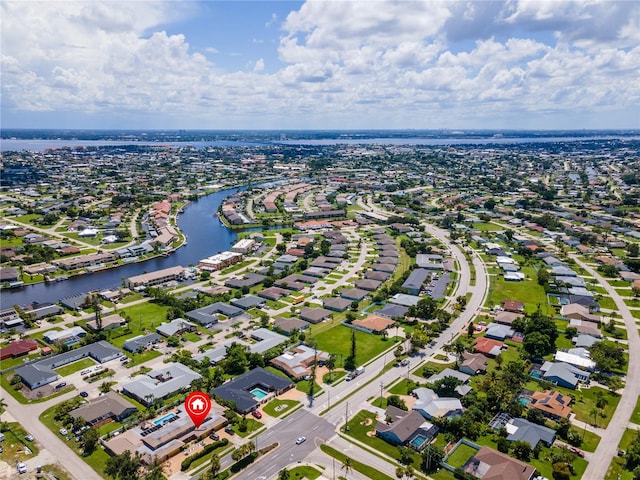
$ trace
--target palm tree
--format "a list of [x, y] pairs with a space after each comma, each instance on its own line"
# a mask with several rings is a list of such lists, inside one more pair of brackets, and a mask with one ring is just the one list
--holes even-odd
[[4, 398], [0, 398], [0, 414], [2, 414], [5, 410], [8, 405], [7, 404], [4, 400]]
[[345, 472], [345, 479], [347, 475], [352, 469], [352, 461], [350, 457], [345, 457], [345, 458], [342, 463], [341, 470], [342, 468]]
[[213, 477], [216, 477], [220, 471], [221, 467], [220, 457], [216, 454], [212, 454], [211, 461], [210, 472]]
[[290, 478], [290, 472], [285, 468], [280, 471], [278, 475], [278, 480], [289, 480]]

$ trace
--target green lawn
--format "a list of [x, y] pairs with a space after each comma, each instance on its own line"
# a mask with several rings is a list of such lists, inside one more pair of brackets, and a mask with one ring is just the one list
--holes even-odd
[[120, 310], [120, 314], [126, 314], [131, 320], [129, 327], [134, 331], [142, 331], [147, 330], [151, 332], [155, 332], [155, 330], [161, 323], [166, 322], [167, 319], [166, 315], [169, 308], [168, 306], [159, 305], [151, 301], [127, 307]]
[[[394, 480], [389, 476], [368, 465], [362, 463], [355, 460], [351, 459], [351, 468], [372, 480]], [[320, 448], [325, 453], [336, 459], [342, 464], [348, 457], [342, 453], [323, 443]], [[336, 473], [342, 476], [345, 472], [341, 465], [339, 468], [337, 465], [336, 469], [341, 468]]]
[[478, 450], [468, 445], [464, 444], [460, 444], [455, 450], [448, 458], [445, 462], [455, 468], [459, 468], [463, 467], [470, 458], [473, 457]]
[[617, 310], [617, 307], [614, 301], [609, 296], [601, 295], [603, 296], [597, 298], [597, 301], [601, 308], [611, 310]]
[[483, 223], [474, 223], [473, 225], [473, 229], [475, 230], [492, 232], [505, 230], [504, 227], [489, 222]]
[[262, 410], [267, 414], [273, 417], [280, 417], [291, 411], [295, 407], [301, 402], [293, 400], [278, 399], [276, 398], [263, 407]]
[[[368, 433], [374, 430], [377, 421], [375, 413], [363, 410], [355, 415], [348, 423], [349, 428], [348, 435], [367, 445], [373, 450], [384, 454], [396, 459], [401, 458], [397, 447], [376, 436], [369, 436]], [[416, 451], [412, 456], [414, 459], [414, 465], [420, 465], [420, 456]]]
[[247, 423], [247, 429], [243, 432], [239, 430], [238, 425], [236, 425], [233, 427], [237, 434], [241, 437], [245, 438], [253, 432], [254, 432], [261, 428], [264, 425], [251, 417], [246, 417]]
[[[39, 450], [36, 445], [37, 437], [33, 443], [24, 439], [27, 433], [21, 425], [17, 422], [9, 422], [7, 425], [8, 429], [4, 431], [5, 439], [2, 443], [3, 451], [0, 455], [0, 460], [8, 463], [13, 466], [18, 462], [28, 460], [38, 455]], [[31, 450], [31, 454], [25, 453], [25, 446]]]
[[41, 422], [57, 436], [67, 443], [68, 446], [90, 466], [105, 478], [104, 469], [109, 455], [100, 446], [89, 456], [83, 456], [81, 450], [78, 445], [73, 439], [67, 441], [65, 438], [61, 437], [58, 431], [62, 425], [55, 421], [53, 417], [55, 413], [56, 405], [44, 411], [39, 418]]
[[[633, 473], [625, 469], [625, 461], [624, 457], [614, 457], [611, 463], [608, 471], [605, 480], [634, 480]], [[621, 450], [626, 451], [635, 439], [638, 432], [632, 429], [626, 429], [618, 447]]]
[[630, 420], [633, 423], [640, 425], [640, 397], [637, 402], [633, 413]]
[[296, 467], [289, 471], [291, 480], [305, 479], [310, 480], [314, 480], [321, 476], [323, 473], [310, 466], [300, 466]]
[[490, 285], [488, 298], [486, 305], [490, 307], [500, 304], [503, 299], [508, 299], [524, 302], [526, 312], [534, 312], [540, 304], [543, 313], [550, 313], [548, 307], [546, 294], [543, 287], [538, 284], [535, 279], [537, 274], [535, 269], [530, 266], [524, 266], [521, 270], [528, 278], [521, 282], [516, 282], [504, 281], [502, 277], [490, 276]]
[[[327, 330], [314, 334], [318, 349], [327, 352], [336, 354], [338, 358], [337, 366], [342, 367], [345, 359], [350, 353], [352, 329], [343, 325], [338, 325]], [[356, 345], [356, 364], [361, 365], [378, 355], [393, 345], [389, 340], [385, 341], [379, 336], [359, 331], [355, 331]]]
[[60, 367], [54, 370], [62, 377], [63, 377], [96, 365], [96, 362], [90, 358], [85, 358], [80, 360], [64, 366]]

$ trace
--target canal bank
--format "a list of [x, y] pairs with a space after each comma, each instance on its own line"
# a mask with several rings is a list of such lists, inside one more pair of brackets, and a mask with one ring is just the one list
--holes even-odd
[[188, 240], [188, 242], [168, 256], [155, 257], [140, 263], [134, 263], [111, 269], [96, 272], [90, 275], [76, 276], [60, 282], [35, 284], [12, 290], [2, 290], [0, 297], [1, 308], [7, 308], [13, 305], [28, 305], [33, 302], [46, 303], [54, 303], [63, 298], [91, 291], [118, 287], [124, 278], [178, 265], [184, 266], [195, 265], [202, 259], [228, 249], [236, 239], [237, 233], [226, 227], [212, 212], [216, 212], [225, 198], [251, 186], [245, 186], [219, 191], [194, 200], [177, 219], [178, 227]]

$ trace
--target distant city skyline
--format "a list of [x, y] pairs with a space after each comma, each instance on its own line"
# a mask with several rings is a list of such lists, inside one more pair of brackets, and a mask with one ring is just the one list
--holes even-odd
[[468, 2], [456, 1], [416, 2], [404, 1], [193, 1], [77, 2], [3, 1], [0, 8], [2, 128], [171, 129], [473, 129], [640, 129], [640, 3], [632, 1], [595, 2], [507, 1]]

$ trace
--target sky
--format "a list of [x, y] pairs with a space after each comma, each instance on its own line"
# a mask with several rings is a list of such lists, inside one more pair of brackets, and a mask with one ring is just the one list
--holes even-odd
[[405, 1], [369, 0], [270, 1], [57, 1], [4, 1], [0, 2], [1, 120], [2, 128], [169, 129], [339, 129], [584, 129], [640, 128], [640, 2], [634, 1]]

